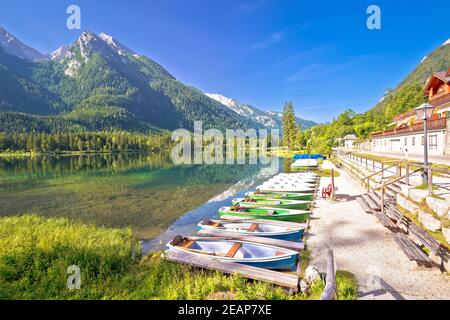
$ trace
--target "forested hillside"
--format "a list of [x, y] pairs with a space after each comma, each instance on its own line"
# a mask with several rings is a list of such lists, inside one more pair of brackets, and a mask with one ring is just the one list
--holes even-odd
[[0, 47], [0, 120], [2, 131], [14, 132], [56, 132], [60, 130], [83, 131], [110, 130], [120, 130], [136, 132], [151, 132], [163, 129], [171, 130], [182, 127], [192, 130], [194, 121], [204, 121], [204, 128], [245, 128], [254, 125], [252, 121], [239, 115], [196, 89], [185, 85], [177, 80], [156, 62], [135, 53], [111, 37], [104, 34], [97, 35], [86, 31], [75, 43], [53, 55], [54, 61], [47, 58], [36, 61], [13, 55], [4, 42]]

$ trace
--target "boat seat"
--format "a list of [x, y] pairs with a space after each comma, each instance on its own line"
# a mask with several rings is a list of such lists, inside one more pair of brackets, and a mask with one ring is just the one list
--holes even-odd
[[213, 222], [209, 224], [211, 225], [210, 226], [214, 227], [215, 228], [220, 226], [220, 222]]
[[247, 230], [247, 231], [252, 232], [256, 231], [256, 229], [257, 229], [259, 225], [256, 223], [252, 223], [248, 229]]
[[276, 256], [280, 256], [285, 254], [285, 252], [280, 251], [276, 251], [275, 254]]
[[188, 241], [184, 242], [184, 243], [179, 246], [185, 248], [190, 248], [194, 243], [194, 241]]
[[242, 246], [242, 243], [238, 242], [236, 242], [230, 249], [226, 254], [225, 256], [229, 258], [233, 258], [237, 252]]

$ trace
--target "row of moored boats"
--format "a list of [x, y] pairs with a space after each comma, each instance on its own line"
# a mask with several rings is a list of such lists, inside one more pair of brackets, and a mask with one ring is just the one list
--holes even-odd
[[314, 172], [289, 173], [282, 173], [272, 178], [256, 188], [256, 191], [246, 193], [245, 197], [233, 199], [231, 206], [220, 208], [218, 212], [220, 219], [216, 220], [203, 220], [197, 225], [200, 235], [207, 233], [207, 237], [189, 237], [177, 236], [167, 244], [168, 250], [174, 250], [192, 255], [205, 257], [224, 262], [233, 262], [270, 269], [292, 269], [297, 263], [299, 252], [281, 247], [255, 241], [255, 237], [269, 239], [298, 242], [302, 241], [304, 232], [316, 191], [319, 176]]

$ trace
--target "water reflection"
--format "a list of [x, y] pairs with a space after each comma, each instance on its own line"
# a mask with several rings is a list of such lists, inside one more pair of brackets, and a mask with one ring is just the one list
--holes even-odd
[[210, 211], [208, 205], [217, 204], [257, 181], [261, 177], [270, 173], [274, 174], [274, 169], [257, 165], [191, 165], [175, 166], [171, 163], [169, 155], [164, 153], [151, 154], [117, 154], [66, 156], [53, 156], [14, 158], [0, 158], [0, 216], [21, 214], [31, 212], [50, 217], [66, 217], [84, 222], [113, 227], [131, 226], [140, 239], [151, 239], [160, 235], [175, 221], [184, 214], [206, 203], [206, 207], [201, 209]]

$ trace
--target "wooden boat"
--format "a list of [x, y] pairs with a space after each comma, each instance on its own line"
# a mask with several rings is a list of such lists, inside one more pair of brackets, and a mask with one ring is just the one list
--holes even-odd
[[302, 185], [313, 186], [317, 184], [317, 180], [304, 180], [298, 179], [300, 180], [288, 179], [290, 180], [282, 179], [271, 179], [266, 182], [266, 183], [277, 184], [298, 184]]
[[318, 167], [318, 163], [316, 159], [298, 159], [300, 160], [296, 160], [291, 166], [291, 169], [294, 170], [301, 170], [314, 169]]
[[278, 185], [268, 184], [264, 184], [257, 187], [255, 188], [260, 192], [287, 192], [292, 193], [290, 192], [297, 193], [314, 193], [315, 191], [315, 187], [311, 186], [297, 185]]
[[239, 263], [251, 266], [269, 269], [274, 269], [291, 270], [296, 266], [298, 259], [298, 252], [291, 250], [273, 246], [253, 243], [244, 241], [232, 240], [226, 240], [211, 238], [203, 238], [193, 241], [180, 236], [176, 236], [172, 241], [167, 244], [168, 250], [179, 250], [194, 255], [199, 255], [219, 261]]
[[198, 230], [208, 230], [219, 236], [234, 235], [242, 236], [263, 237], [282, 240], [299, 242], [302, 239], [304, 231], [304, 227], [290, 227], [271, 224], [269, 220], [263, 223], [231, 221], [229, 220], [204, 220], [198, 224]]
[[314, 194], [312, 193], [297, 193], [275, 192], [261, 192], [255, 191], [257, 192], [248, 192], [244, 195], [248, 198], [253, 199], [263, 199], [267, 198], [276, 199], [280, 199], [301, 200], [313, 200], [314, 198]]
[[232, 200], [233, 205], [238, 205], [243, 208], [262, 207], [284, 208], [287, 209], [309, 209], [311, 201], [298, 200], [274, 199], [266, 198], [262, 199], [238, 198]]
[[243, 208], [239, 206], [233, 206], [229, 207], [223, 207], [219, 209], [219, 216], [235, 217], [238, 219], [245, 219], [247, 218], [262, 219], [283, 221], [298, 222], [304, 222], [308, 220], [310, 212], [305, 210], [284, 209], [267, 207], [247, 208]]

